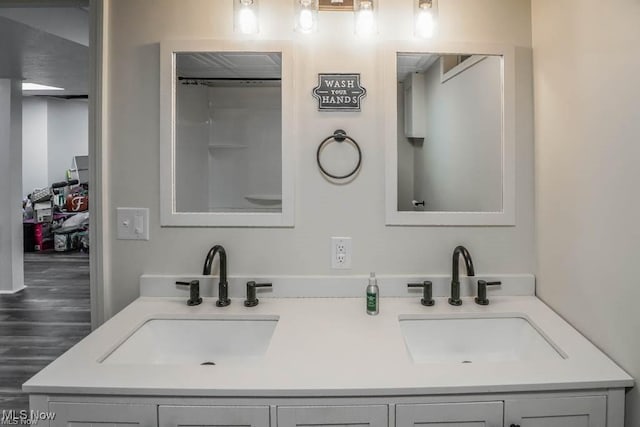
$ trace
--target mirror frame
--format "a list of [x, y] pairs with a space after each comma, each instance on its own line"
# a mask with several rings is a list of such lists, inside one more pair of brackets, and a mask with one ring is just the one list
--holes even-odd
[[[393, 42], [386, 45], [381, 56], [384, 84], [385, 131], [385, 181], [386, 185], [385, 210], [386, 225], [423, 226], [515, 226], [515, 137], [516, 127], [515, 94], [516, 90], [515, 75], [515, 47], [507, 45], [464, 43], [425, 43], [423, 40], [420, 44], [408, 42]], [[418, 53], [500, 55], [502, 59], [502, 86], [503, 90], [502, 127], [502, 210], [494, 212], [450, 212], [398, 211], [398, 169], [397, 160], [398, 156], [397, 119], [397, 57], [398, 53]]]
[[[161, 226], [204, 227], [294, 227], [294, 165], [293, 140], [295, 119], [292, 46], [290, 41], [200, 40], [167, 40], [160, 43], [160, 200], [160, 214]], [[281, 86], [282, 94], [282, 171], [282, 212], [177, 212], [175, 188], [176, 177], [175, 164], [175, 150], [176, 122], [175, 118], [176, 90], [174, 84], [176, 76], [175, 64], [176, 54], [190, 52], [277, 52], [282, 54]]]

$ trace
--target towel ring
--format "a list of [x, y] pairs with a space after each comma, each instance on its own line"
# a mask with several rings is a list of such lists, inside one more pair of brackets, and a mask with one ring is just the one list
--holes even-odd
[[[357, 142], [352, 138], [348, 136], [344, 130], [338, 129], [330, 136], [324, 139], [319, 145], [316, 156], [318, 165], [323, 174], [334, 179], [345, 179], [352, 176], [360, 169], [362, 161], [362, 152]], [[357, 150], [358, 154], [358, 160], [354, 169], [346, 175], [333, 175], [324, 168], [320, 159], [320, 154], [324, 147], [332, 140], [341, 143], [346, 140], [353, 144]]]

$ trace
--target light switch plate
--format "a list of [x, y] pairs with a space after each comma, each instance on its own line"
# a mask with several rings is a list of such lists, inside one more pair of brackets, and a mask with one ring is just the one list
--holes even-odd
[[117, 208], [117, 239], [122, 240], [149, 240], [149, 208]]

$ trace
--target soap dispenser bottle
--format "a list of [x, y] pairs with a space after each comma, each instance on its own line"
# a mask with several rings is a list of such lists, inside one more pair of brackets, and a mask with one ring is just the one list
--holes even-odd
[[366, 289], [366, 306], [367, 314], [372, 315], [377, 315], [379, 311], [379, 289], [376, 278], [375, 273], [371, 272], [368, 285]]

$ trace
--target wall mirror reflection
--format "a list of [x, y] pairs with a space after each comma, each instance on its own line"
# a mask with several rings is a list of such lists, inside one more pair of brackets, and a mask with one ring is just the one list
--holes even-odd
[[281, 179], [281, 53], [225, 52], [176, 53], [176, 114], [177, 120], [175, 144], [176, 162], [176, 212], [282, 212]]
[[284, 110], [291, 110], [287, 65], [286, 50], [234, 49], [232, 44], [217, 50], [180, 49], [165, 53], [171, 57], [171, 125], [169, 145], [171, 193], [163, 201], [163, 225], [280, 226], [292, 225], [291, 188], [292, 184], [288, 164], [284, 161], [288, 156], [288, 130], [283, 127]]
[[398, 107], [398, 211], [495, 212], [502, 210], [502, 61], [500, 56], [478, 55], [455, 55], [428, 53], [419, 54], [399, 53], [397, 57]]
[[505, 52], [459, 53], [437, 52], [395, 52], [393, 54], [393, 89], [388, 92], [388, 102], [393, 104], [393, 109], [388, 107], [388, 150], [387, 193], [387, 223], [402, 225], [510, 225], [513, 221], [513, 150], [512, 123], [506, 124], [507, 118], [513, 118], [512, 65], [512, 58], [505, 59]]

